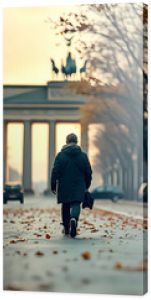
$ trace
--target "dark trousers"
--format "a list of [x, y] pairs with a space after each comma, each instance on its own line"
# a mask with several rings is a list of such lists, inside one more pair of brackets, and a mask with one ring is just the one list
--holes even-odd
[[62, 218], [62, 222], [64, 226], [64, 227], [68, 227], [70, 222], [71, 217], [72, 218], [74, 218], [78, 221], [80, 213], [80, 204], [79, 202], [76, 202], [72, 203], [63, 203], [61, 209]]

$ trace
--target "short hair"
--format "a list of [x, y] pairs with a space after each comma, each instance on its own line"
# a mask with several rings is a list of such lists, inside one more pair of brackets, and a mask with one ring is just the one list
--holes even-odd
[[66, 142], [67, 144], [72, 143], [76, 143], [77, 145], [78, 139], [76, 135], [77, 134], [71, 133], [70, 135], [69, 133], [66, 137]]

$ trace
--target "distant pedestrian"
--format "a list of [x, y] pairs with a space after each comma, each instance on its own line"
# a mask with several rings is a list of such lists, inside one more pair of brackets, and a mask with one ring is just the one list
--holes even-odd
[[80, 146], [77, 145], [78, 141], [77, 136], [72, 133], [66, 136], [66, 143], [56, 157], [52, 171], [51, 178], [51, 189], [53, 193], [57, 194], [57, 201], [62, 204], [61, 210], [62, 216], [62, 222], [64, 227], [64, 231], [65, 235], [70, 234], [71, 238], [76, 236], [76, 230], [80, 214], [80, 205], [84, 200], [85, 191], [89, 188], [91, 183], [92, 177], [92, 172], [90, 163], [86, 153], [81, 150]]

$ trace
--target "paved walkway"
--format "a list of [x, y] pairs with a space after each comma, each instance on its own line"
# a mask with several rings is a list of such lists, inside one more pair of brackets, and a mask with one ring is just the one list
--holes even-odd
[[[143, 247], [143, 238], [145, 246], [147, 236], [147, 225], [127, 216], [111, 213], [111, 210], [102, 210], [103, 202], [99, 204], [95, 203], [95, 210], [83, 210], [80, 218], [78, 234], [75, 240], [61, 235], [60, 216], [60, 207], [56, 205], [53, 199], [45, 198], [29, 199], [25, 200], [25, 205], [23, 206], [16, 202], [4, 206], [4, 289], [9, 290], [18, 290], [64, 292], [122, 294], [134, 294], [141, 295], [145, 290], [145, 285], [143, 288], [143, 281], [147, 276], [147, 267], [146, 263], [147, 257], [146, 246]], [[120, 203], [116, 204], [106, 202], [106, 208], [113, 205], [116, 210], [120, 207]], [[98, 206], [102, 206], [100, 210]]]
[[120, 200], [116, 203], [113, 202], [109, 200], [96, 200], [95, 203], [95, 207], [106, 210], [107, 211], [112, 211], [112, 212], [121, 214], [126, 216], [135, 218], [136, 219], [142, 219], [147, 218], [147, 205], [140, 202], [132, 201]]

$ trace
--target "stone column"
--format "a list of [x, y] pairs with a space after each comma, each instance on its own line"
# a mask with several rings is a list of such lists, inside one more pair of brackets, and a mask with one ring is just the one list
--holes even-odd
[[123, 165], [122, 168], [122, 188], [126, 199], [128, 199], [128, 183], [127, 170]]
[[138, 159], [137, 157], [132, 161], [133, 165], [133, 199], [137, 201], [138, 199]]
[[119, 165], [118, 174], [118, 183], [122, 190], [123, 186], [123, 170], [121, 165]]
[[86, 152], [87, 154], [88, 152], [88, 126], [82, 126], [81, 124], [81, 146], [82, 150]]
[[112, 168], [110, 172], [111, 180], [111, 185], [114, 185], [114, 170]]
[[133, 168], [132, 163], [129, 163], [127, 171], [127, 180], [128, 194], [128, 199], [133, 200], [133, 193], [134, 189], [133, 182]]
[[116, 186], [117, 186], [117, 169], [113, 169], [113, 185]]
[[31, 175], [32, 177], [31, 170], [32, 166], [31, 149], [31, 122], [29, 121], [25, 121], [24, 124], [24, 135], [23, 160], [23, 185], [25, 193], [33, 193], [32, 186], [32, 180]]
[[47, 185], [48, 187], [46, 191], [44, 192], [45, 194], [50, 193], [50, 183], [51, 173], [53, 165], [55, 158], [56, 152], [55, 154], [56, 144], [56, 138], [55, 125], [56, 125], [54, 120], [53, 120], [49, 122], [49, 141], [48, 158], [48, 185]]
[[5, 184], [7, 180], [7, 125], [8, 125], [7, 121], [3, 121], [3, 184]]
[[106, 175], [107, 173], [107, 178], [106, 185], [110, 185], [110, 175], [108, 171], [107, 171]]
[[108, 184], [108, 176], [107, 172], [104, 172], [103, 177], [104, 181], [103, 184], [106, 185]]

